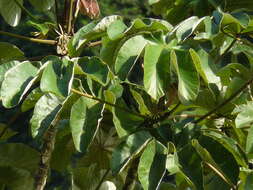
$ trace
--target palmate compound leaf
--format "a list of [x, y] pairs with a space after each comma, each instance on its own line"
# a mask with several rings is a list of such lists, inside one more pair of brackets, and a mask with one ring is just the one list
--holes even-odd
[[70, 118], [70, 126], [73, 139], [76, 150], [80, 152], [86, 152], [90, 144], [94, 138], [98, 130], [101, 121], [103, 116], [104, 105], [96, 101], [84, 97], [79, 98], [76, 103], [72, 106]]
[[111, 163], [111, 167], [113, 174], [116, 174], [122, 171], [126, 167], [130, 160], [131, 160], [144, 149], [152, 138], [152, 137], [148, 132], [144, 131], [140, 131], [128, 136], [125, 141], [118, 145], [114, 150], [112, 157]]
[[184, 103], [186, 103], [190, 101], [195, 100], [199, 92], [200, 84], [199, 76], [197, 72], [196, 66], [194, 64], [192, 59], [187, 51], [182, 50], [174, 51], [174, 49], [171, 53], [171, 63], [173, 66], [177, 74], [178, 78], [178, 89], [179, 99]]
[[47, 92], [56, 94], [60, 97], [66, 97], [69, 95], [73, 80], [74, 72], [74, 63], [67, 59], [68, 58], [63, 58], [62, 60], [58, 57], [54, 56], [50, 56], [52, 57], [45, 63], [46, 66], [44, 70], [41, 78], [40, 87], [43, 92]]
[[153, 190], [158, 189], [166, 170], [166, 155], [167, 151], [166, 147], [157, 141], [156, 140], [152, 140], [145, 148], [141, 156], [140, 161], [138, 167], [138, 176], [144, 190]]
[[[0, 13], [3, 17], [6, 22], [10, 25], [14, 27], [17, 26], [20, 20], [21, 16], [21, 9], [14, 0], [1, 0], [0, 3]], [[23, 0], [17, 0], [18, 3], [23, 4]]]
[[167, 49], [162, 45], [147, 45], [145, 49], [144, 62], [144, 85], [145, 89], [150, 96], [156, 100], [159, 100], [165, 93], [169, 85], [170, 75], [170, 53], [168, 49]]
[[6, 108], [10, 108], [16, 106], [22, 99], [25, 94], [35, 82], [39, 74], [40, 70], [39, 70], [28, 61], [26, 61], [16, 64], [16, 62], [11, 62], [9, 66], [12, 66], [12, 63], [16, 65], [10, 69], [5, 73], [1, 88], [1, 92], [0, 92], [3, 104]]

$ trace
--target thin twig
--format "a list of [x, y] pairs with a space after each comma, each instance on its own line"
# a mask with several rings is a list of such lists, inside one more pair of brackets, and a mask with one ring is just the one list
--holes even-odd
[[102, 44], [102, 41], [95, 41], [97, 42], [92, 42], [88, 43], [88, 45], [86, 46], [91, 47], [98, 46]]
[[210, 111], [209, 112], [198, 119], [192, 122], [196, 124], [200, 122], [209, 116], [216, 112], [220, 109], [227, 104], [236, 97], [247, 88], [247, 86], [253, 82], [253, 78], [251, 79], [247, 82], [233, 94], [226, 100], [220, 104], [212, 110]]
[[36, 43], [38, 43], [52, 45], [56, 45], [57, 43], [57, 41], [53, 40], [45, 40], [33, 38], [24, 36], [17, 34], [12, 33], [3, 31], [0, 31], [0, 34], [12, 37], [17, 38], [28, 41]]
[[103, 103], [119, 109], [130, 114], [135, 115], [142, 118], [146, 119], [147, 117], [138, 113], [132, 112], [132, 111], [125, 108], [121, 107], [117, 105], [106, 101], [98, 98], [86, 93], [84, 93], [74, 89], [71, 89], [72, 92], [84, 97], [88, 97], [87, 98], [95, 100], [101, 103]]
[[110, 171], [110, 169], [107, 169], [105, 173], [101, 179], [98, 185], [95, 190], [99, 190], [102, 184], [109, 173]]

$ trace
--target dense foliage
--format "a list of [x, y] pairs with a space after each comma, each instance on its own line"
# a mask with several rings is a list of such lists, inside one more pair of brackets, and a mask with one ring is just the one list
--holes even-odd
[[[0, 13], [4, 21], [15, 28], [19, 23], [22, 11], [30, 19], [26, 24], [37, 30], [32, 37], [15, 34], [5, 31], [0, 31], [1, 35], [51, 46], [54, 52], [46, 56], [47, 50], [41, 53], [42, 57], [30, 58], [14, 44], [0, 41], [0, 95], [2, 107], [0, 122], [0, 190], [58, 189], [91, 190], [137, 189], [152, 190], [158, 189], [165, 190], [177, 189], [182, 190], [211, 190], [215, 189], [230, 190], [251, 190], [253, 186], [253, 66], [253, 1], [243, 0], [239, 4], [232, 0], [149, 0], [150, 8], [142, 5], [143, 10], [152, 10], [156, 18], [125, 18], [119, 15], [105, 16], [90, 22], [74, 30], [75, 20], [78, 25], [86, 22], [78, 21], [75, 0], [60, 1], [48, 0], [30, 0], [24, 4], [23, 0], [0, 0]], [[32, 14], [26, 6], [33, 6], [39, 14]], [[95, 56], [87, 56], [93, 47]]]

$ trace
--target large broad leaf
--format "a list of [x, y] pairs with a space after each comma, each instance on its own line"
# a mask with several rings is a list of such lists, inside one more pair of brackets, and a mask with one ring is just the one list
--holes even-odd
[[0, 64], [10, 60], [16, 59], [24, 57], [24, 53], [18, 48], [16, 46], [9, 43], [4, 42], [0, 42]]
[[175, 69], [177, 73], [179, 83], [178, 85], [178, 89], [179, 97], [182, 102], [188, 102], [192, 100], [196, 99], [197, 96], [199, 91], [200, 85], [199, 76], [196, 70], [196, 68], [188, 52], [184, 51], [172, 51], [171, 56], [171, 62]]
[[0, 189], [2, 184], [3, 185], [3, 189], [20, 190], [28, 190], [33, 189], [34, 185], [34, 176], [30, 174], [30, 172], [26, 170], [10, 166], [0, 166]]
[[147, 92], [150, 96], [156, 100], [157, 100], [163, 96], [164, 96], [166, 90], [168, 89], [170, 76], [170, 54], [168, 50], [163, 47], [163, 45], [149, 45], [145, 48], [144, 65], [144, 86]]
[[74, 36], [72, 41], [70, 42], [72, 45], [76, 50], [80, 48], [82, 46], [90, 41], [101, 37], [105, 35], [106, 35], [106, 31], [109, 26], [115, 21], [119, 19], [120, 19], [120, 17], [116, 15], [112, 15], [114, 16], [109, 16], [104, 18], [100, 21], [93, 22], [86, 25], [80, 29], [78, 31]]
[[111, 163], [112, 172], [115, 174], [116, 174], [123, 170], [132, 158], [142, 151], [148, 143], [152, 138], [150, 134], [148, 132], [144, 131], [139, 131], [127, 137], [127, 139], [118, 146], [116, 148], [113, 153]]
[[138, 35], [126, 41], [121, 47], [117, 55], [115, 62], [115, 71], [118, 76], [121, 80], [125, 80], [127, 76], [133, 67], [140, 55], [144, 48], [147, 43], [147, 39], [146, 41], [143, 36], [139, 35]]
[[253, 126], [251, 126], [248, 133], [247, 137], [246, 148], [246, 153], [251, 156], [252, 159], [253, 155]]
[[[135, 131], [140, 124], [143, 123], [144, 119], [140, 117], [123, 110], [117, 107], [113, 107], [112, 109], [113, 117], [113, 122], [114, 124], [119, 137], [123, 137]], [[116, 104], [122, 108], [128, 110], [128, 109], [124, 103], [119, 101], [117, 101]]]
[[84, 73], [94, 80], [98, 82], [104, 86], [108, 83], [109, 77], [108, 78], [109, 70], [109, 69], [107, 65], [101, 60], [97, 57], [84, 57], [77, 60], [77, 63], [80, 67]]
[[5, 73], [4, 81], [3, 81], [1, 90], [1, 94], [3, 105], [8, 108], [10, 108], [16, 106], [21, 100], [25, 94], [33, 84], [35, 82], [38, 69], [29, 62], [25, 60], [25, 62], [20, 63], [13, 67]]
[[33, 138], [34, 137], [39, 136], [37, 137], [41, 137], [54, 120], [61, 107], [61, 101], [53, 94], [46, 94], [42, 96], [36, 104], [35, 106], [33, 115], [30, 122], [31, 124], [31, 128]]
[[187, 39], [202, 22], [205, 18], [206, 17], [204, 17], [200, 19], [198, 17], [194, 16], [192, 17], [191, 17], [185, 20], [176, 26], [174, 30], [176, 31], [176, 36], [178, 39], [178, 41], [183, 41]]
[[237, 182], [239, 174], [239, 166], [236, 161], [233, 155], [223, 146], [215, 140], [209, 137], [205, 136], [201, 136], [199, 139], [199, 143], [195, 140], [192, 142], [194, 147], [204, 162], [206, 162], [208, 167], [214, 171], [217, 175], [218, 176], [223, 179], [223, 181], [227, 183], [230, 187], [235, 185]]
[[249, 102], [244, 106], [243, 107], [243, 108], [239, 114], [237, 116], [235, 120], [236, 127], [239, 128], [250, 126], [253, 122], [252, 113], [253, 115], [253, 102]]
[[138, 176], [144, 190], [152, 190], [157, 189], [160, 184], [165, 173], [166, 169], [165, 164], [166, 166], [166, 147], [159, 143], [154, 140], [152, 140], [147, 146], [141, 156], [138, 168]]
[[147, 31], [151, 32], [158, 31], [162, 31], [166, 33], [172, 30], [172, 28], [173, 28], [171, 24], [164, 20], [150, 18], [140, 19], [138, 18], [134, 20], [133, 21], [131, 25], [125, 32], [126, 35], [135, 34], [142, 31], [148, 32]]
[[11, 167], [18, 168], [29, 171], [31, 174], [35, 174], [36, 171], [38, 167], [40, 158], [39, 152], [32, 148], [20, 143], [9, 143], [5, 144], [1, 144], [0, 147], [0, 167], [2, 166], [7, 167], [5, 166]]
[[215, 140], [223, 146], [233, 155], [236, 160], [238, 164], [244, 167], [247, 167], [247, 160], [245, 155], [241, 150], [239, 147], [238, 142], [237, 142], [233, 139], [224, 135], [224, 134], [209, 130], [206, 130], [202, 133], [206, 136], [210, 137]]
[[215, 75], [215, 69], [216, 65], [213, 64], [213, 60], [211, 60], [211, 56], [202, 49], [200, 49], [197, 53], [195, 50], [191, 49], [189, 51], [194, 64], [199, 74], [202, 78], [206, 84], [214, 83], [215, 84], [219, 83], [220, 80], [218, 76]]
[[44, 95], [44, 93], [39, 89], [41, 88], [36, 88], [31, 92], [29, 94], [23, 102], [21, 108], [22, 112], [25, 112], [33, 108], [42, 95]]
[[29, 0], [32, 5], [38, 10], [43, 11], [47, 11], [54, 6], [55, 1], [53, 0], [42, 0], [44, 1], [38, 0]]
[[62, 97], [66, 97], [70, 93], [71, 85], [72, 87], [74, 68], [74, 64], [66, 59], [60, 60], [60, 58], [56, 57], [51, 57], [53, 58], [46, 63], [47, 65], [43, 72], [41, 80], [40, 87], [43, 92], [50, 92]]
[[86, 152], [90, 144], [94, 138], [96, 134], [100, 124], [103, 115], [102, 114], [104, 106], [104, 105], [96, 101], [83, 97], [81, 97], [73, 106], [71, 110], [70, 123], [71, 130], [73, 139], [76, 149], [80, 152]]
[[2, 83], [4, 79], [5, 73], [10, 69], [20, 63], [21, 62], [15, 61], [11, 61], [6, 63], [5, 63], [1, 65], [0, 66], [0, 88], [2, 84]]
[[201, 164], [201, 158], [196, 152], [193, 147], [189, 144], [187, 144], [179, 151], [178, 152], [178, 157], [179, 163], [181, 166], [182, 174], [184, 178], [188, 183], [191, 186], [195, 189], [198, 190], [204, 190], [203, 187], [202, 168], [200, 162]]
[[[21, 9], [14, 0], [1, 0], [0, 3], [0, 12], [3, 17], [8, 24], [12, 26], [17, 26], [20, 20], [21, 16]], [[23, 0], [17, 0], [17, 2], [21, 5], [23, 4]]]
[[123, 33], [127, 27], [122, 20], [117, 20], [115, 21], [109, 25], [108, 30], [107, 28], [107, 33], [108, 37], [112, 40], [115, 40], [119, 38], [123, 37], [124, 34]]

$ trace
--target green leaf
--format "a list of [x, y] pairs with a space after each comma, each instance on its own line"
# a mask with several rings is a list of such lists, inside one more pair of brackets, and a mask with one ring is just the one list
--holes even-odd
[[175, 145], [170, 142], [168, 144], [168, 151], [166, 163], [166, 169], [170, 172], [170, 176], [171, 175], [175, 174], [179, 172], [181, 173], [180, 167], [181, 167], [179, 163], [178, 156], [176, 150]]
[[0, 42], [0, 64], [5, 62], [8, 61], [20, 58], [23, 58], [24, 57], [24, 53], [18, 48], [16, 46], [6, 42]]
[[25, 170], [29, 171], [31, 174], [35, 174], [36, 171], [39, 165], [40, 158], [40, 154], [34, 149], [26, 145], [19, 143], [9, 143], [5, 144], [1, 144], [0, 147], [0, 166], [4, 166], [4, 167], [8, 166]]
[[247, 137], [246, 146], [246, 153], [249, 154], [253, 154], [253, 126], [251, 126], [248, 133]]
[[[10, 25], [14, 27], [17, 26], [20, 20], [21, 16], [21, 8], [16, 4], [15, 0], [11, 0], [5, 1], [7, 0], [1, 0], [0, 3], [0, 13], [3, 17], [6, 22]], [[22, 5], [23, 5], [23, 0], [16, 0]]]
[[[114, 124], [119, 137], [123, 137], [128, 135], [137, 129], [137, 128], [140, 124], [144, 122], [144, 119], [140, 117], [125, 111], [119, 108], [115, 107], [112, 108], [113, 118], [113, 122]], [[124, 109], [129, 110], [127, 107], [123, 102], [117, 101], [116, 104], [117, 105], [124, 108]]]
[[108, 75], [109, 73], [109, 69], [105, 63], [97, 57], [90, 57], [92, 58], [87, 57], [83, 57], [83, 58], [78, 59], [77, 63], [81, 68], [84, 73], [94, 80], [98, 82], [104, 86], [107, 85], [109, 79]]
[[4, 184], [4, 189], [2, 190], [9, 188], [7, 189], [16, 190], [24, 190], [33, 189], [34, 185], [34, 176], [32, 175], [26, 170], [14, 167], [8, 166], [0, 166], [0, 184]]
[[138, 59], [146, 44], [147, 44], [147, 40], [145, 40], [143, 36], [139, 35], [134, 37], [133, 37], [126, 41], [121, 47], [117, 55], [115, 62], [115, 71], [118, 76], [121, 80], [125, 80], [131, 70]]
[[144, 100], [143, 94], [138, 92], [138, 91], [131, 88], [130, 90], [132, 95], [138, 104], [139, 112], [143, 115], [149, 115], [151, 114]]
[[53, 0], [42, 0], [44, 1], [38, 0], [29, 0], [30, 2], [33, 6], [35, 8], [40, 11], [47, 11], [51, 9], [54, 5], [55, 1]]
[[25, 94], [33, 84], [36, 80], [37, 78], [36, 76], [38, 72], [38, 69], [29, 62], [25, 60], [25, 62], [20, 63], [8, 70], [5, 74], [4, 80], [2, 84], [1, 93], [0, 92], [2, 99], [3, 105], [8, 108], [10, 108], [16, 106], [22, 99]]
[[198, 17], [194, 16], [191, 17], [185, 20], [176, 26], [174, 30], [176, 31], [176, 37], [177, 37], [179, 42], [182, 41], [186, 40], [188, 37], [192, 35], [192, 34], [195, 30], [202, 22], [203, 20], [204, 22], [205, 17], [204, 17], [200, 19]]
[[200, 190], [204, 190], [203, 187], [202, 168], [200, 163], [202, 162], [201, 158], [196, 152], [193, 147], [189, 144], [186, 144], [179, 152], [178, 150], [178, 155], [179, 163], [181, 166], [182, 173], [181, 174], [182, 176], [193, 189]]
[[23, 112], [25, 112], [31, 109], [35, 106], [36, 103], [44, 93], [39, 89], [41, 88], [36, 88], [31, 92], [29, 94], [24, 101], [21, 106], [22, 113]]
[[210, 137], [222, 145], [228, 151], [233, 155], [236, 160], [238, 164], [244, 167], [247, 167], [247, 160], [245, 155], [241, 150], [239, 147], [238, 142], [236, 141], [232, 138], [230, 138], [225, 135], [221, 133], [215, 132], [210, 130], [210, 131], [207, 130], [203, 132], [204, 135]]
[[235, 120], [236, 127], [239, 128], [246, 127], [251, 125], [253, 121], [253, 118], [251, 117], [253, 113], [253, 102], [251, 101], [249, 102], [245, 105], [243, 110], [238, 114]]
[[156, 100], [157, 100], [163, 96], [169, 85], [170, 75], [170, 54], [168, 50], [163, 47], [163, 45], [147, 45], [145, 49], [144, 62], [144, 85], [145, 89], [150, 96]]
[[152, 140], [146, 147], [141, 156], [138, 168], [138, 176], [144, 190], [150, 190], [157, 189], [160, 184], [163, 177], [165, 173], [166, 153], [166, 147], [159, 143], [154, 140]]
[[7, 62], [5, 63], [0, 65], [0, 88], [2, 84], [2, 83], [4, 79], [5, 73], [10, 69], [20, 63], [21, 62], [15, 61], [9, 61], [11, 62]]
[[164, 20], [158, 19], [148, 18], [142, 19], [136, 18], [138, 19], [133, 20], [131, 26], [125, 31], [125, 35], [137, 34], [142, 31], [149, 32], [162, 31], [165, 33], [166, 33], [172, 30], [172, 28], [173, 28], [171, 24]]
[[73, 80], [74, 67], [73, 63], [66, 59], [61, 60], [57, 57], [54, 57], [46, 63], [44, 64], [47, 64], [46, 67], [43, 72], [41, 79], [40, 87], [43, 92], [48, 92], [53, 93], [61, 97], [65, 97], [69, 95]]
[[107, 30], [107, 34], [108, 36], [111, 40], [115, 40], [124, 36], [124, 34], [123, 34], [125, 30], [127, 27], [122, 20], [117, 20], [115, 21], [109, 25], [108, 29]]
[[38, 100], [35, 106], [33, 115], [30, 121], [31, 127], [32, 136], [35, 137], [41, 137], [54, 120], [61, 107], [61, 102], [58, 98], [58, 97], [52, 94], [45, 94]]
[[70, 120], [70, 125], [73, 139], [76, 150], [80, 152], [86, 152], [90, 144], [94, 138], [96, 134], [103, 116], [102, 111], [103, 113], [104, 105], [96, 101], [83, 97], [82, 97], [72, 106]]
[[140, 131], [128, 136], [124, 142], [117, 146], [112, 155], [111, 165], [112, 171], [115, 175], [116, 174], [122, 171], [127, 165], [131, 159], [132, 159], [145, 148], [148, 143], [151, 139], [151, 135], [148, 132], [144, 131]]
[[1, 135], [0, 140], [3, 141], [8, 140], [8, 139], [16, 134], [17, 134], [17, 132], [12, 130], [13, 129], [10, 129], [7, 125], [0, 123], [0, 133]]
[[188, 52], [182, 51], [172, 51], [171, 56], [171, 62], [175, 69], [177, 73], [179, 83], [178, 85], [178, 89], [179, 97], [182, 102], [187, 102], [195, 100], [199, 92], [200, 85], [199, 76], [196, 70], [196, 68]]
[[109, 26], [115, 21], [121, 18], [119, 17], [121, 16], [113, 15], [112, 16], [104, 17], [102, 20], [98, 21], [92, 22], [86, 25], [77, 31], [74, 36], [72, 41], [71, 42], [73, 47], [77, 50], [82, 46], [90, 41], [101, 37], [106, 35], [106, 31]]
[[237, 182], [239, 174], [239, 166], [236, 161], [232, 153], [231, 153], [223, 146], [215, 140], [209, 137], [205, 136], [201, 136], [199, 139], [199, 145], [197, 141], [192, 142], [194, 147], [203, 160], [211, 166], [214, 168], [210, 167], [209, 168], [211, 169], [215, 172], [217, 176], [221, 177], [229, 186], [234, 186]]

